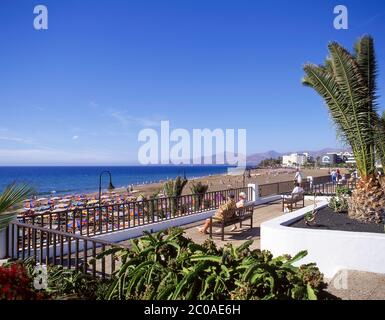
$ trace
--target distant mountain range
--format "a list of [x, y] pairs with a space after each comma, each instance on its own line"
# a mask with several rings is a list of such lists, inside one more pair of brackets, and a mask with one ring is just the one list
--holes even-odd
[[324, 149], [313, 151], [304, 150], [302, 151], [291, 151], [283, 153], [278, 152], [273, 150], [267, 152], [261, 153], [257, 153], [250, 155], [247, 157], [247, 161], [248, 165], [257, 165], [263, 160], [271, 158], [276, 159], [285, 155], [293, 153], [307, 153], [314, 158], [318, 158], [317, 157], [329, 152], [338, 152], [342, 151], [341, 149], [333, 148], [324, 148]]

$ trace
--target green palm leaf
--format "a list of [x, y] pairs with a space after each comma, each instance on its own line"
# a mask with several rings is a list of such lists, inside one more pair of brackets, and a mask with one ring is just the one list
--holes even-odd
[[15, 211], [22, 201], [26, 199], [32, 195], [33, 191], [31, 187], [26, 184], [18, 184], [14, 183], [9, 185], [0, 196], [0, 230], [1, 230], [7, 227], [9, 223], [13, 220], [16, 214]]
[[[370, 57], [370, 42], [366, 37], [364, 43], [360, 46], [356, 44], [356, 52], [360, 52], [360, 59], [358, 59], [337, 43], [333, 42], [329, 44], [330, 57], [327, 58], [324, 66], [318, 66], [311, 64], [304, 65], [304, 70], [306, 75], [303, 81], [304, 85], [309, 86], [316, 90], [325, 101], [327, 105], [333, 120], [337, 127], [337, 129], [351, 146], [356, 159], [358, 169], [362, 177], [371, 175], [375, 173], [375, 154], [374, 150], [377, 120], [376, 107], [372, 100], [367, 78], [375, 75], [375, 69]], [[361, 71], [366, 64], [366, 73]]]

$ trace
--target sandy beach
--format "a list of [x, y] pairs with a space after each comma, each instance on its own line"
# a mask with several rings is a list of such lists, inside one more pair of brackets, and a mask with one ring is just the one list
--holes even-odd
[[[238, 188], [243, 187], [244, 183], [247, 185], [249, 183], [266, 184], [294, 180], [294, 177], [296, 170], [292, 169], [283, 168], [281, 169], [253, 169], [250, 173], [250, 177], [245, 177], [245, 180], [241, 174], [237, 176], [224, 174], [225, 175], [215, 175], [194, 179], [190, 179], [184, 189], [183, 194], [190, 194], [192, 184], [199, 182], [209, 185], [209, 191], [216, 191], [234, 188]], [[157, 192], [163, 191], [163, 183], [155, 183], [153, 184], [144, 184], [135, 186], [135, 194], [140, 194], [147, 196]], [[304, 177], [310, 176], [315, 177], [328, 175], [328, 169], [305, 169], [301, 171]], [[125, 192], [126, 190], [119, 189], [115, 192]]]

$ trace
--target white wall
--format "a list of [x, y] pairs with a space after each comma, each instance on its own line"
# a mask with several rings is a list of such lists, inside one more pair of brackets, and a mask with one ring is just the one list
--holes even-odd
[[[363, 271], [378, 273], [385, 273], [385, 234], [322, 230], [295, 228], [286, 226], [304, 217], [305, 213], [312, 210], [314, 206], [310, 206], [299, 210], [265, 222], [261, 226], [261, 250], [269, 250], [276, 256], [283, 254], [289, 254], [294, 255], [302, 250], [308, 250], [308, 256], [297, 264], [315, 262], [327, 278], [332, 278], [339, 270], [344, 269]], [[317, 207], [319, 208], [327, 205], [327, 201], [325, 198]]]

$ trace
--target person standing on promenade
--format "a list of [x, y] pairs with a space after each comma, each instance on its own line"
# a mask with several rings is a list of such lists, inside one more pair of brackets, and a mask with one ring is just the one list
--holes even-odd
[[294, 178], [295, 184], [298, 183], [301, 187], [302, 183], [302, 174], [299, 168], [298, 170], [297, 168], [296, 173]]

